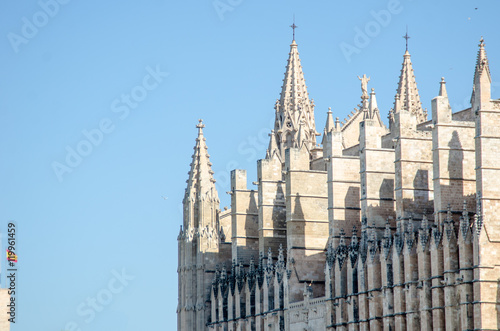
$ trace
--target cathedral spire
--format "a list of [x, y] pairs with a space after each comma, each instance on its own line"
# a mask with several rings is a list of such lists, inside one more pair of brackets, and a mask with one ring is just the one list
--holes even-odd
[[[275, 106], [275, 125], [274, 130], [278, 151], [284, 161], [284, 153], [286, 148], [295, 147], [302, 147], [298, 144], [305, 145], [311, 150], [316, 146], [316, 136], [320, 134], [316, 132], [314, 113], [314, 103], [309, 97], [300, 60], [296, 42], [293, 40], [290, 46], [290, 51], [280, 97]], [[301, 141], [296, 141], [299, 131], [301, 131], [300, 136]], [[268, 153], [272, 155], [272, 150]]]
[[333, 119], [331, 107], [329, 107], [328, 110], [327, 115], [327, 119], [324, 131], [327, 133], [333, 131], [334, 127], [335, 129], [335, 124]]
[[447, 97], [446, 83], [444, 77], [442, 77], [441, 80], [440, 85], [439, 96], [446, 97]]
[[196, 139], [196, 144], [194, 148], [194, 152], [192, 158], [191, 168], [189, 173], [189, 177], [187, 181], [188, 185], [186, 190], [185, 199], [195, 199], [199, 198], [203, 199], [207, 198], [212, 201], [217, 202], [219, 201], [218, 194], [215, 185], [215, 180], [213, 176], [214, 173], [211, 168], [212, 164], [210, 163], [207, 145], [206, 144], [206, 139], [203, 134], [203, 129], [205, 126], [200, 118], [199, 123], [196, 127], [198, 128], [198, 135]]
[[375, 115], [375, 114], [378, 110], [378, 108], [375, 91], [374, 92], [374, 88], [371, 89], [371, 90], [368, 108], [368, 117], [369, 119], [373, 119]]
[[489, 67], [489, 63], [487, 58], [484, 41], [483, 37], [480, 38], [479, 48], [476, 63], [474, 77], [474, 82], [472, 95], [471, 100], [471, 104], [475, 104], [476, 107], [483, 103], [489, 103], [491, 96], [491, 75]]
[[266, 158], [268, 159], [272, 158], [275, 152], [278, 151], [278, 147], [276, 141], [276, 137], [274, 129], [273, 131], [272, 129], [270, 135], [269, 133], [270, 139], [269, 146], [266, 153]]
[[484, 41], [483, 37], [481, 37], [479, 45], [478, 44], [479, 48], [476, 62], [475, 73], [475, 78], [480, 75], [484, 73], [485, 73], [489, 76], [490, 76], [490, 72], [489, 65], [486, 53]]
[[395, 97], [394, 112], [398, 112], [404, 109], [417, 117], [417, 123], [425, 122], [427, 119], [427, 113], [423, 110], [419, 95], [411, 60], [410, 53], [406, 50], [404, 57], [396, 95]]

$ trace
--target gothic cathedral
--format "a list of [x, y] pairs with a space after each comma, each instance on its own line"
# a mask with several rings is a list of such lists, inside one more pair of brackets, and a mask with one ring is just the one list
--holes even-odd
[[452, 110], [448, 99], [445, 79], [435, 83], [438, 94], [432, 101], [432, 113], [428, 114], [422, 107], [409, 51], [404, 54], [394, 105], [388, 114], [388, 127], [382, 122], [374, 89], [368, 90], [369, 77], [361, 76], [361, 101], [355, 110], [342, 122], [328, 110], [326, 125], [322, 133], [316, 131], [314, 101], [309, 97], [296, 41], [292, 42], [280, 97], [275, 104], [275, 121], [265, 158], [257, 162], [257, 190], [248, 189], [246, 170], [232, 170], [231, 175], [231, 209], [221, 210], [201, 121], [197, 126], [198, 131], [183, 203], [183, 221], [178, 238], [178, 330], [453, 330], [499, 330], [500, 323], [500, 99], [491, 100], [491, 77], [484, 42], [481, 37], [475, 69], [470, 108]]

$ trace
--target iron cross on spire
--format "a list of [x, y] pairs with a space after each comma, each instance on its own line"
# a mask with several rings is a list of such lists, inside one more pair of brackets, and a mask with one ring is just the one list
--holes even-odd
[[295, 16], [293, 19], [293, 23], [290, 27], [292, 28], [293, 32], [293, 40], [295, 40], [295, 29], [299, 27], [296, 25], [295, 24]]
[[406, 26], [406, 33], [403, 37], [405, 40], [406, 38], [406, 51], [408, 51], [408, 39], [410, 39], [410, 36], [408, 34], [408, 26]]

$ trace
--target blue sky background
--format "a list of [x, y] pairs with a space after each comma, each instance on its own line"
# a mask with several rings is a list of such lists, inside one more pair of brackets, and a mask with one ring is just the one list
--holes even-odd
[[[296, 14], [296, 37], [310, 95], [315, 100], [317, 131], [322, 132], [329, 106], [335, 115], [343, 119], [359, 102], [361, 93], [358, 75], [370, 75], [369, 88], [375, 88], [383, 120], [392, 106], [405, 47], [403, 35], [408, 24], [412, 59], [423, 105], [430, 110], [430, 100], [438, 94], [440, 77], [445, 76], [453, 112], [469, 107], [478, 40], [484, 35], [493, 79], [493, 98], [500, 98], [500, 42], [498, 26], [499, 1], [266, 1], [231, 0], [175, 1], [152, 0], [140, 2], [67, 0], [45, 21], [39, 1], [0, 1], [0, 212], [1, 231], [5, 233], [7, 220], [17, 221], [19, 266], [18, 319], [12, 330], [173, 330], [176, 324], [177, 286], [177, 236], [182, 219], [181, 206], [199, 117], [204, 119], [207, 142], [223, 207], [229, 204], [229, 170], [236, 168], [248, 169], [249, 182], [256, 180], [256, 159], [264, 158], [276, 100], [279, 95], [290, 44], [292, 16]], [[81, 131], [96, 129], [104, 118], [115, 128], [59, 181], [53, 169], [54, 161], [64, 165], [68, 147], [74, 149], [88, 140]], [[170, 73], [125, 117], [113, 110], [112, 103], [142, 84], [149, 69]], [[89, 299], [103, 293], [121, 270], [134, 277], [91, 320], [77, 309]], [[341, 51], [341, 44], [355, 46], [356, 31], [368, 28], [371, 35], [349, 58]], [[22, 31], [26, 21], [42, 25], [27, 38]], [[398, 9], [378, 24], [374, 16], [387, 8]], [[11, 43], [12, 33], [26, 39], [20, 45]], [[214, 5], [227, 6], [218, 11]]]

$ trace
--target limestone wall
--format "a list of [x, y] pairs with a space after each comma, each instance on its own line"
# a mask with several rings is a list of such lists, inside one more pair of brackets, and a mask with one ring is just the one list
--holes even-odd
[[282, 164], [276, 154], [270, 159], [259, 160], [257, 167], [259, 184], [258, 189], [258, 212], [259, 222], [258, 226], [259, 246], [259, 252], [265, 255], [270, 247], [272, 251], [277, 251], [280, 245], [286, 248], [286, 209], [285, 198], [286, 190], [282, 172]]
[[320, 296], [324, 291], [324, 276], [322, 272], [325, 259], [324, 252], [327, 244], [329, 224], [328, 220], [327, 175], [326, 171], [315, 171], [309, 170], [309, 155], [305, 149], [287, 149], [286, 154], [286, 215], [288, 259], [292, 270], [292, 276], [289, 281], [289, 296], [290, 302], [302, 300], [303, 283], [307, 282], [312, 283], [315, 296]]
[[245, 170], [233, 170], [231, 173], [231, 208], [232, 232], [231, 236], [232, 250], [232, 259], [238, 261], [241, 259], [249, 260], [250, 257], [257, 255], [259, 248], [259, 233], [258, 229], [259, 221], [259, 212], [257, 204], [257, 191], [247, 189], [247, 179]]

